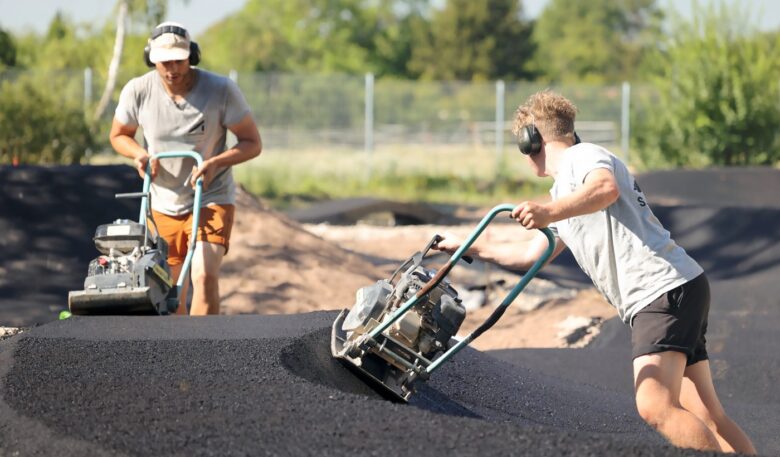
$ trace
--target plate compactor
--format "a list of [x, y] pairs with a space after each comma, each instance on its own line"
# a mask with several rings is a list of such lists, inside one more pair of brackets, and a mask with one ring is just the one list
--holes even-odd
[[417, 252], [399, 267], [388, 280], [381, 280], [373, 285], [359, 289], [356, 294], [356, 302], [350, 310], [346, 309], [341, 312], [332, 326], [331, 345], [332, 355], [354, 371], [387, 398], [400, 402], [407, 402], [415, 390], [415, 383], [427, 380], [436, 369], [496, 323], [509, 306], [552, 255], [554, 248], [554, 237], [548, 228], [540, 229], [548, 238], [548, 248], [525, 274], [484, 323], [473, 332], [459, 341], [454, 338], [467, 313], [456, 291], [445, 277], [460, 259], [470, 260], [462, 256], [498, 213], [513, 210], [514, 205], [504, 204], [493, 208], [439, 271], [429, 270], [422, 265], [427, 252], [443, 238], [437, 234], [421, 252]]
[[[192, 236], [189, 247], [178, 281], [174, 285], [167, 261], [168, 247], [166, 241], [158, 236], [150, 208], [151, 165], [149, 163], [144, 179], [143, 192], [116, 194], [116, 198], [141, 198], [139, 222], [123, 219], [116, 220], [112, 223], [100, 225], [96, 230], [94, 241], [100, 255], [90, 262], [83, 290], [69, 292], [68, 303], [70, 312], [75, 315], [163, 315], [175, 312], [179, 304], [179, 297], [188, 273], [195, 247], [202, 192], [202, 179], [197, 179], [194, 196]], [[202, 161], [200, 154], [191, 151], [158, 153], [154, 157], [158, 159], [188, 157], [194, 159], [200, 168]]]

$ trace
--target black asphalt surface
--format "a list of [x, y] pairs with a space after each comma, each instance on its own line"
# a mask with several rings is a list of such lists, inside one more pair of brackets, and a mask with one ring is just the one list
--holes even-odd
[[287, 212], [288, 216], [301, 223], [326, 223], [336, 225], [354, 225], [366, 217], [378, 213], [389, 213], [392, 217], [392, 222], [396, 225], [441, 224], [452, 222], [452, 218], [448, 218], [432, 206], [424, 203], [416, 203], [398, 202], [374, 198], [360, 197], [335, 200], [315, 204], [306, 208], [296, 209]]
[[89, 261], [98, 255], [92, 239], [98, 226], [120, 218], [138, 220], [140, 200], [114, 199], [115, 193], [138, 192], [142, 190], [142, 181], [131, 166], [88, 166], [18, 167], [0, 166], [0, 325], [13, 326], [27, 326], [45, 323], [57, 318], [58, 312], [67, 308], [67, 291], [82, 289]]
[[0, 421], [1, 450], [7, 454], [40, 455], [338, 455], [562, 455], [695, 455], [666, 446], [632, 413], [630, 397], [514, 367], [470, 349], [441, 370], [409, 406], [385, 402], [328, 355], [329, 325], [335, 317], [333, 311], [289, 316], [246, 316], [206, 318], [78, 318], [52, 323], [0, 343], [3, 375]]
[[[519, 350], [482, 353], [468, 348], [434, 374], [406, 406], [384, 401], [329, 355], [329, 332], [335, 311], [283, 316], [151, 317], [77, 317], [38, 326], [0, 342], [0, 455], [542, 455], [708, 455], [671, 447], [643, 424], [635, 412], [631, 392], [627, 329], [618, 322], [608, 322], [592, 346], [577, 350]], [[671, 206], [654, 205], [656, 212], [678, 240], [708, 271], [713, 292], [708, 339], [716, 385], [728, 412], [746, 429], [763, 455], [780, 455], [780, 410], [776, 393], [780, 371], [777, 352], [780, 298], [780, 211], [772, 205], [711, 204], [701, 198]], [[99, 208], [67, 193], [83, 172], [67, 179], [52, 171], [53, 196], [49, 188], [26, 188], [20, 176], [13, 185], [34, 192], [24, 199], [8, 198], [7, 174], [0, 168], [2, 229], [16, 237], [2, 245], [30, 268], [25, 276], [9, 267], [8, 253], [2, 254], [3, 277], [0, 321], [35, 298], [34, 291], [47, 286], [49, 277], [38, 273], [49, 264], [32, 262], [50, 249], [65, 259], [71, 252], [61, 233], [78, 242], [67, 226], [89, 225], [86, 243], [92, 256], [91, 234], [97, 224], [106, 222]], [[23, 215], [7, 210], [9, 200], [20, 208], [40, 207], [29, 224]], [[728, 184], [683, 176], [692, 188]], [[774, 175], [765, 191], [780, 195], [780, 175]], [[66, 221], [46, 218], [48, 208], [57, 215], [74, 214]], [[36, 236], [20, 234], [18, 224], [35, 229]], [[49, 208], [59, 192], [65, 202]], [[99, 185], [117, 186], [110, 178]], [[135, 203], [127, 216], [135, 219]], [[738, 186], [729, 194], [737, 200]], [[652, 196], [648, 183], [642, 189]], [[20, 292], [21, 299], [6, 294]]]
[[[702, 265], [709, 278], [712, 296], [707, 339], [715, 386], [728, 413], [748, 432], [759, 450], [770, 455], [780, 455], [780, 398], [777, 394], [780, 373], [780, 234], [780, 170], [764, 169], [715, 170], [660, 172], [638, 177], [638, 181], [651, 202], [654, 212], [680, 245]], [[491, 351], [490, 355], [519, 366], [532, 367], [542, 373], [630, 394], [633, 388], [631, 377], [630, 330], [616, 319], [607, 323], [594, 343], [584, 349], [546, 349]], [[572, 271], [577, 268], [566, 258], [556, 267], [564, 271]], [[654, 204], [654, 198], [659, 201], [680, 200], [680, 205], [670, 206]]]

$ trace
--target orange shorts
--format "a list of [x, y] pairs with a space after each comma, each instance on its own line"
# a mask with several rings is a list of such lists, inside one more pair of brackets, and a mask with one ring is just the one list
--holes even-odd
[[[192, 213], [179, 216], [171, 216], [152, 210], [153, 216], [160, 235], [168, 244], [168, 262], [170, 266], [182, 264], [186, 256], [192, 229]], [[235, 205], [211, 205], [201, 208], [197, 240], [224, 246], [226, 254], [229, 247], [229, 241], [234, 219]]]

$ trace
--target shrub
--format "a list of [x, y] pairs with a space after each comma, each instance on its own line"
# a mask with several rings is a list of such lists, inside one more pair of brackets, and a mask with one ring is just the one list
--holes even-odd
[[37, 83], [28, 78], [20, 78], [14, 81], [10, 79], [0, 81], [0, 160], [0, 164], [15, 161], [23, 163], [48, 164], [68, 164], [79, 163], [89, 149], [94, 148], [94, 140], [84, 116], [83, 108], [74, 102], [65, 101], [55, 96], [50, 85]]
[[748, 20], [748, 14], [739, 12], [738, 5], [717, 4], [705, 9], [694, 3], [693, 19], [686, 23], [678, 19], [667, 41], [663, 43], [651, 63], [654, 84], [658, 91], [652, 100], [645, 100], [645, 111], [637, 119], [637, 144], [646, 166], [721, 165], [768, 165], [780, 159], [776, 130], [780, 120], [778, 73], [780, 69], [777, 35], [771, 37], [756, 33]]

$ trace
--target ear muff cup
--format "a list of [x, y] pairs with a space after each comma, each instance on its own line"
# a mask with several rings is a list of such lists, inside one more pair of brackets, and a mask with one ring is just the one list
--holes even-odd
[[521, 153], [525, 155], [534, 155], [540, 153], [542, 146], [542, 138], [536, 126], [532, 124], [523, 126], [520, 130], [517, 141], [518, 147]]
[[[164, 33], [172, 33], [185, 38], [187, 34], [186, 31], [180, 27], [172, 26], [165, 26], [163, 27], [159, 27], [154, 30], [149, 40], [144, 48], [144, 61], [147, 66], [151, 68], [155, 67], [155, 64], [150, 61], [150, 52], [151, 51], [150, 42]], [[190, 41], [190, 52], [188, 60], [190, 65], [197, 66], [201, 60], [201, 52], [197, 43], [193, 41]]]
[[[522, 127], [518, 135], [517, 143], [520, 151], [525, 155], [533, 155], [537, 154], [541, 151], [542, 143], [542, 138], [534, 124]], [[580, 144], [581, 140], [578, 134], [574, 130], [573, 134], [574, 138], [574, 144]]]
[[190, 41], [190, 49], [189, 62], [191, 66], [196, 66], [200, 63], [201, 59], [201, 52], [199, 47], [197, 43], [193, 41]]

